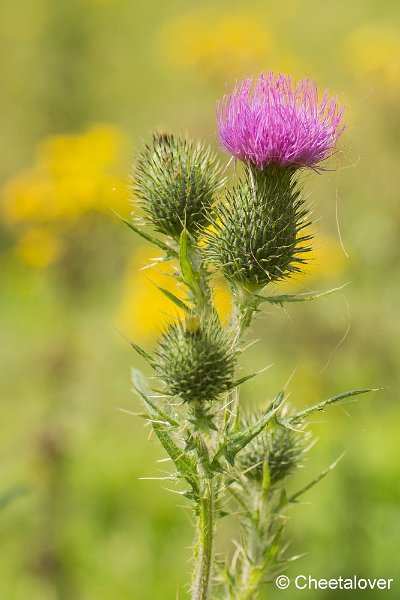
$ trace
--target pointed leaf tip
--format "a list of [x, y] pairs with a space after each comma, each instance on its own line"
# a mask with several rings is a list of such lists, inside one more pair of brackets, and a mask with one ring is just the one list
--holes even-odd
[[156, 287], [171, 301], [182, 310], [187, 314], [191, 314], [192, 310], [179, 298], [174, 294], [165, 288], [162, 287], [157, 285]]
[[316, 412], [320, 412], [324, 410], [327, 406], [335, 404], [339, 404], [348, 398], [359, 395], [371, 392], [379, 391], [382, 388], [361, 388], [363, 389], [350, 390], [339, 394], [335, 396], [322, 401], [305, 409], [290, 417], [286, 418], [286, 422], [290, 424], [298, 421]]
[[176, 258], [178, 257], [178, 253], [170, 246], [152, 235], [136, 225], [127, 219], [115, 213], [121, 220], [124, 223], [132, 230], [145, 240], [158, 247], [164, 251], [168, 256]]
[[288, 294], [272, 296], [268, 296], [256, 295], [256, 299], [258, 304], [265, 302], [272, 304], [277, 304], [282, 305], [286, 303], [303, 302], [310, 301], [328, 296], [345, 288], [349, 283], [349, 282], [338, 287], [330, 289], [326, 291], [317, 293], [295, 294]]
[[131, 340], [129, 340], [129, 342], [132, 348], [141, 356], [151, 365], [153, 364], [153, 360], [151, 356], [143, 349], [141, 347]]

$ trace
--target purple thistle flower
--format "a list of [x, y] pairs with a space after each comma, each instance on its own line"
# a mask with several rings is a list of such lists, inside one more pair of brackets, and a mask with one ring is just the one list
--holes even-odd
[[314, 168], [322, 161], [331, 155], [336, 142], [345, 127], [342, 123], [344, 107], [339, 105], [336, 97], [331, 98], [327, 92], [319, 99], [316, 85], [310, 78], [294, 83], [289, 76], [268, 72], [266, 76], [262, 73], [256, 82], [249, 78], [237, 83], [233, 92], [225, 95], [222, 100], [217, 102], [217, 111], [218, 137], [223, 149], [242, 161], [256, 165], [261, 170], [267, 165], [272, 164], [280, 166], [309, 167]]

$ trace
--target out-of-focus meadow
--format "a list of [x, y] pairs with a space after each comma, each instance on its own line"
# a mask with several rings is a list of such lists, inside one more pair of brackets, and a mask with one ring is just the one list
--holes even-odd
[[[157, 127], [209, 140], [216, 149], [214, 102], [239, 77], [270, 69], [316, 79], [320, 87], [335, 91], [347, 106], [348, 129], [327, 173], [309, 175], [307, 186], [318, 222], [314, 256], [307, 273], [285, 288], [294, 291], [321, 290], [351, 282], [343, 291], [318, 302], [267, 310], [252, 332], [260, 341], [248, 351], [243, 363], [261, 368], [272, 361], [273, 368], [242, 388], [245, 401], [262, 405], [282, 387], [296, 368], [288, 387], [291, 401], [300, 407], [349, 388], [376, 386], [385, 390], [323, 414], [313, 428], [319, 440], [297, 482], [310, 480], [345, 451], [341, 464], [292, 511], [287, 530], [293, 553], [308, 553], [290, 567], [288, 575], [399, 577], [400, 508], [399, 457], [400, 320], [398, 310], [400, 200], [398, 183], [400, 124], [400, 5], [394, 0], [360, 0], [317, 3], [308, 0], [215, 2], [119, 0], [3, 0], [0, 25], [2, 58], [0, 107], [1, 251], [1, 383], [0, 598], [6, 600], [148, 600], [186, 597], [192, 529], [189, 514], [180, 507], [183, 499], [166, 490], [163, 482], [138, 479], [162, 474], [161, 451], [139, 419], [116, 409], [139, 410], [139, 403], [129, 390], [130, 366], [145, 367], [123, 338], [132, 337], [150, 351], [158, 330], [172, 311], [152, 282], [170, 279], [151, 270], [141, 270], [157, 252], [141, 243], [113, 214], [129, 215], [128, 181], [132, 158]], [[302, 598], [307, 592], [281, 592], [270, 584], [263, 598]], [[222, 287], [217, 298], [222, 313], [228, 309], [229, 297]], [[334, 598], [335, 591], [308, 592], [311, 599]], [[376, 592], [360, 592], [361, 598], [376, 598]]]

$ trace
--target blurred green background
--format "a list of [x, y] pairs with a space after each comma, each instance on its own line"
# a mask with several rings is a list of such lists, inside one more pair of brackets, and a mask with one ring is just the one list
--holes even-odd
[[[163, 276], [139, 269], [158, 253], [144, 245], [115, 218], [112, 209], [126, 216], [130, 213], [127, 185], [132, 158], [157, 127], [207, 139], [216, 149], [214, 103], [237, 78], [270, 69], [312, 79], [336, 93], [347, 106], [348, 129], [327, 173], [308, 176], [306, 185], [318, 224], [314, 256], [308, 272], [286, 288], [292, 291], [322, 290], [351, 281], [344, 291], [319, 302], [266, 311], [252, 332], [260, 341], [247, 352], [244, 365], [275, 367], [243, 388], [244, 401], [262, 405], [283, 386], [295, 368], [289, 387], [291, 401], [300, 407], [349, 388], [382, 385], [384, 391], [324, 414], [312, 427], [319, 440], [295, 485], [312, 478], [345, 450], [341, 464], [292, 511], [287, 532], [293, 553], [307, 553], [288, 570], [288, 575], [390, 577], [398, 580], [392, 592], [347, 592], [348, 596], [398, 598], [400, 525], [398, 364], [400, 359], [398, 306], [400, 265], [398, 168], [400, 129], [400, 7], [396, 0], [340, 0], [321, 4], [310, 0], [197, 2], [185, 0], [2, 0], [0, 93], [1, 265], [1, 423], [0, 598], [6, 600], [149, 600], [187, 597], [192, 529], [190, 513], [182, 509], [179, 497], [165, 490], [162, 483], [138, 479], [162, 473], [161, 451], [139, 419], [115, 409], [138, 410], [139, 403], [129, 390], [130, 366], [145, 367], [118, 331], [151, 349], [169, 308], [151, 283]], [[338, 592], [280, 591], [268, 585], [262, 598], [334, 598]], [[226, 291], [219, 290], [220, 311], [226, 310]]]

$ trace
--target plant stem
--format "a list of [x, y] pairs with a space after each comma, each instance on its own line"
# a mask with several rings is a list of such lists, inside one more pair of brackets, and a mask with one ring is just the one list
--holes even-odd
[[265, 488], [255, 495], [254, 510], [250, 516], [247, 528], [248, 534], [248, 539], [246, 549], [246, 554], [247, 560], [244, 561], [241, 581], [236, 600], [255, 600], [258, 596], [260, 592], [261, 586], [272, 565], [275, 565], [279, 553], [281, 537], [283, 529], [283, 524], [279, 522], [279, 513], [275, 508], [271, 508], [271, 497], [267, 488]]
[[251, 600], [256, 597], [262, 575], [258, 566], [259, 560], [259, 541], [260, 511], [260, 502], [259, 495], [257, 492], [253, 498], [253, 504], [252, 509], [249, 514], [248, 537], [246, 551], [248, 559], [243, 565], [242, 580], [238, 592], [237, 600]]
[[209, 593], [213, 551], [214, 519], [214, 483], [212, 477], [208, 476], [204, 473], [200, 473], [200, 498], [198, 506], [198, 522], [195, 555], [196, 563], [192, 595], [192, 600], [207, 600]]
[[[253, 314], [255, 310], [253, 293], [241, 290], [240, 299], [233, 303], [230, 327], [232, 334], [233, 343], [238, 349], [246, 330], [250, 327]], [[235, 387], [230, 393], [230, 401], [224, 415], [224, 424], [232, 424], [233, 429], [239, 429], [239, 388]]]
[[260, 585], [264, 574], [262, 570], [258, 567], [254, 566], [248, 571], [246, 579], [246, 586], [239, 594], [236, 600], [254, 600], [258, 595], [260, 591]]

